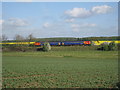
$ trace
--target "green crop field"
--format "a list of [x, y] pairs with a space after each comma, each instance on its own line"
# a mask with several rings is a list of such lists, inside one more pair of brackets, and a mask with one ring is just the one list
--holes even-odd
[[2, 62], [3, 60], [3, 73], [2, 71], [3, 88], [117, 88], [116, 84], [118, 81], [118, 52], [116, 51], [52, 51], [48, 52], [4, 52]]

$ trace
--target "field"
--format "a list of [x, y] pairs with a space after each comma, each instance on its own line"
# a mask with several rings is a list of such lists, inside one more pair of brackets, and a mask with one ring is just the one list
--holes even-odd
[[4, 52], [3, 55], [3, 78], [2, 76], [3, 82], [3, 88], [117, 88], [116, 84], [118, 81], [118, 52], [116, 51], [52, 51], [48, 52]]

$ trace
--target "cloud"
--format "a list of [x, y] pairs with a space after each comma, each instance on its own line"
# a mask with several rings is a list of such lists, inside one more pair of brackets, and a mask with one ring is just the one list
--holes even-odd
[[71, 18], [70, 19], [66, 19], [65, 22], [71, 23], [75, 21], [75, 19]]
[[0, 0], [0, 1], [7, 2], [33, 2], [33, 0]]
[[91, 11], [96, 14], [104, 14], [108, 13], [112, 11], [112, 7], [105, 5], [101, 6], [97, 6], [93, 7]]
[[74, 8], [71, 10], [65, 11], [65, 15], [66, 14], [71, 17], [78, 18], [85, 18], [91, 16], [91, 12], [90, 11], [85, 9], [86, 8]]
[[51, 26], [51, 24], [47, 22], [42, 25], [44, 26], [42, 27], [47, 28]]
[[32, 2], [34, 0], [14, 0], [17, 2]]
[[[10, 32], [10, 33], [17, 32], [23, 29], [28, 28], [28, 26], [30, 26], [30, 25], [27, 20], [21, 19], [20, 18], [9, 18], [10, 19], [4, 20], [4, 23], [2, 24], [2, 30], [3, 32]], [[12, 32], [12, 31], [14, 31]], [[11, 35], [11, 34], [10, 34]]]
[[99, 14], [106, 14], [111, 12], [112, 11], [112, 7], [107, 5], [100, 5], [102, 6], [96, 6], [91, 8], [93, 9], [88, 10], [85, 8], [74, 8], [70, 10], [68, 10], [64, 12], [66, 16], [67, 15], [68, 17], [75, 18], [87, 18], [91, 16], [93, 16]]
[[8, 26], [17, 27], [22, 27], [30, 25], [29, 24], [27, 21], [19, 18], [9, 18], [8, 20], [4, 21], [4, 24]]
[[85, 28], [88, 27], [86, 28], [90, 27], [94, 27], [98, 25], [94, 24], [84, 23], [86, 24], [72, 24], [71, 27], [74, 28]]
[[78, 32], [81, 30], [86, 29], [93, 28], [97, 26], [96, 24], [85, 23], [83, 24], [72, 24], [71, 26], [73, 31]]
[[1, 26], [4, 22], [4, 20], [0, 20], [0, 24]]

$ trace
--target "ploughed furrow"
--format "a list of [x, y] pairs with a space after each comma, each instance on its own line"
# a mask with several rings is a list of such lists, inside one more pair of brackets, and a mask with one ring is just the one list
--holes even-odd
[[39, 75], [29, 75], [16, 77], [2, 77], [3, 81], [5, 79], [21, 79], [26, 78], [35, 77], [48, 76], [55, 76], [55, 74], [49, 74], [43, 75], [37, 74]]

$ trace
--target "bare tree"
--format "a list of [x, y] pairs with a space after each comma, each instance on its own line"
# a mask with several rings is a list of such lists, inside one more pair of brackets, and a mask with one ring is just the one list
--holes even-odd
[[24, 40], [24, 37], [20, 35], [17, 34], [14, 38], [16, 40], [20, 40], [18, 41]]
[[6, 35], [4, 34], [3, 34], [1, 39], [3, 40], [1, 41], [6, 41], [8, 39]]
[[0, 35], [0, 43], [2, 41], [2, 37]]
[[33, 34], [29, 34], [31, 35], [28, 35], [27, 39], [30, 41], [31, 41], [36, 38], [33, 37]]

